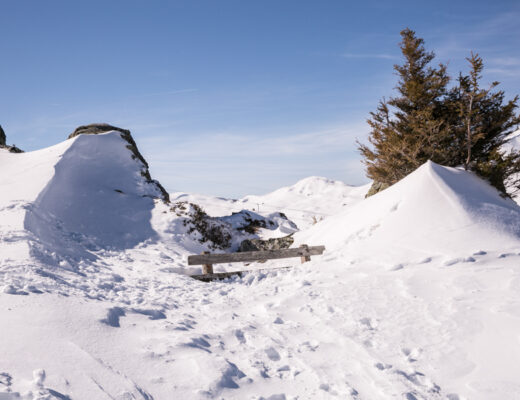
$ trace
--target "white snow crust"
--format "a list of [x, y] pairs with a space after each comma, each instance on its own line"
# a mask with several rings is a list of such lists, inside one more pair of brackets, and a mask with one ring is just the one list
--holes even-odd
[[[212, 216], [224, 217], [243, 209], [256, 209], [259, 202], [261, 215], [283, 212], [299, 226], [295, 244], [326, 245], [326, 252], [303, 265], [296, 259], [241, 265], [214, 265], [217, 271], [250, 269], [256, 272], [221, 282], [203, 283], [186, 276], [201, 270], [187, 265], [186, 256], [208, 249], [192, 235], [140, 174], [141, 169], [117, 131], [99, 135], [83, 135], [43, 150], [18, 155], [0, 151], [0, 399], [273, 399], [449, 399], [520, 399], [520, 263], [520, 207], [511, 200], [503, 198], [485, 182], [467, 171], [427, 163], [391, 188], [364, 200], [368, 186], [354, 187], [314, 176], [266, 195], [230, 200], [177, 192], [171, 201], [184, 200], [199, 204]], [[275, 230], [261, 234], [280, 236], [290, 233], [290, 224], [280, 220]], [[295, 267], [288, 270], [266, 270], [287, 264]], [[238, 217], [226, 217], [233, 224]]]

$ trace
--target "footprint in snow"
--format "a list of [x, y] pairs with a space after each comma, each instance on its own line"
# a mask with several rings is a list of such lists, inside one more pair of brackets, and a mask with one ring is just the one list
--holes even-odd
[[238, 329], [234, 331], [235, 336], [241, 345], [246, 343], [246, 339], [244, 334], [242, 330]]
[[281, 359], [280, 355], [277, 350], [272, 347], [267, 347], [269, 348], [265, 349], [265, 352], [268, 358], [272, 361], [278, 361]]
[[387, 369], [391, 369], [392, 367], [392, 365], [390, 364], [384, 364], [380, 362], [378, 363], [376, 363], [375, 366], [376, 368], [382, 371]]
[[101, 322], [110, 326], [115, 327], [120, 327], [120, 317], [122, 317], [126, 315], [125, 311], [123, 308], [119, 307], [113, 307], [108, 310], [106, 318], [101, 320]]
[[408, 362], [412, 363], [417, 361], [420, 354], [422, 350], [420, 349], [415, 349], [417, 348], [412, 349], [406, 348], [402, 348], [401, 350], [404, 356], [406, 356]]
[[287, 400], [287, 397], [284, 395], [286, 394], [274, 394], [266, 398], [264, 397], [260, 397], [259, 400]]
[[359, 322], [365, 327], [369, 329], [367, 330], [375, 330], [376, 326], [377, 328], [377, 323], [373, 323], [375, 322], [370, 318], [365, 317], [365, 318], [360, 319]]
[[190, 329], [194, 329], [194, 324], [195, 326], [196, 322], [188, 319], [183, 319], [185, 320], [180, 321], [178, 326], [175, 327], [174, 330], [182, 331], [186, 331]]
[[10, 387], [12, 383], [12, 379], [11, 375], [5, 372], [1, 372], [3, 373], [0, 373], [0, 388], [2, 388], [2, 386], [6, 387]]
[[476, 259], [470, 256], [471, 257], [461, 258], [457, 258], [446, 261], [445, 261], [443, 265], [446, 266], [450, 266], [454, 265], [458, 263], [465, 263], [472, 262], [476, 262]]
[[400, 270], [404, 268], [406, 264], [401, 263], [399, 264], [394, 265], [389, 268], [388, 267], [388, 271], [396, 271]]
[[200, 337], [191, 339], [191, 342], [186, 343], [184, 346], [198, 349], [211, 353], [211, 351], [207, 348], [211, 347], [211, 345], [205, 338], [203, 338], [208, 336], [204, 335], [204, 337]]
[[18, 289], [12, 285], [6, 285], [3, 290], [3, 293], [7, 294], [16, 295], [28, 295], [29, 293], [23, 290], [19, 289]]

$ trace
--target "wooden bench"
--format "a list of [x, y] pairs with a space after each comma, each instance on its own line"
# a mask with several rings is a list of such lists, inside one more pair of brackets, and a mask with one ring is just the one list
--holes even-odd
[[[311, 256], [324, 254], [325, 246], [312, 246], [302, 245], [299, 248], [259, 251], [244, 252], [217, 254], [211, 254], [208, 252], [204, 252], [200, 255], [196, 255], [188, 256], [188, 265], [202, 265], [202, 274], [198, 275], [191, 275], [192, 278], [207, 282], [228, 278], [236, 275], [240, 276], [251, 271], [238, 271], [218, 273], [213, 273], [213, 264], [224, 263], [242, 262], [263, 261], [274, 259], [280, 259], [296, 257], [301, 257], [301, 263], [309, 261]], [[284, 267], [276, 269], [287, 269], [291, 267]]]

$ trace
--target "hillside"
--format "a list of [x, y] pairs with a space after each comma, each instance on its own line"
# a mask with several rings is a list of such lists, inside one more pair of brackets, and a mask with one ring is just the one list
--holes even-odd
[[[520, 327], [520, 207], [470, 172], [427, 163], [394, 186], [364, 200], [367, 187], [356, 188], [315, 176], [264, 196], [249, 196], [237, 201], [173, 192], [168, 203], [156, 182], [142, 173], [146, 165], [133, 153], [119, 130], [93, 135], [79, 135], [50, 148], [18, 155], [0, 150], [0, 339], [0, 399], [256, 399], [449, 399], [510, 399], [520, 397], [518, 331]], [[290, 233], [292, 215], [300, 225], [295, 244], [326, 245], [327, 251], [301, 266], [298, 259], [248, 265], [248, 270], [293, 264], [294, 269], [251, 273], [239, 278], [206, 284], [185, 276], [200, 270], [186, 266], [186, 256], [205, 250], [230, 251], [242, 238], [255, 237], [243, 229], [250, 219], [266, 222], [254, 235], [277, 236]], [[196, 220], [230, 234], [231, 248], [215, 250], [194, 225]], [[261, 200], [260, 213], [238, 211]], [[331, 215], [313, 225], [310, 211]], [[215, 265], [217, 271], [241, 269], [244, 265]], [[208, 211], [209, 216], [198, 211], [197, 204]], [[269, 205], [284, 206], [277, 210], [267, 210]]]
[[177, 192], [171, 194], [172, 198], [179, 200], [185, 199], [202, 205], [210, 215], [218, 216], [244, 209], [254, 210], [262, 214], [267, 214], [277, 211], [283, 212], [290, 220], [295, 222], [299, 229], [305, 229], [319, 221], [336, 214], [347, 206], [351, 206], [364, 199], [370, 185], [356, 186], [347, 185], [342, 182], [336, 181], [321, 177], [308, 177], [291, 186], [281, 188], [264, 195], [250, 195], [238, 200], [227, 199], [210, 196]]

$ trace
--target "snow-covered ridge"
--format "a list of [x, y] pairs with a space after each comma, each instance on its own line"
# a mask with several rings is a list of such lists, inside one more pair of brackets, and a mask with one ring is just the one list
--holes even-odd
[[320, 177], [312, 176], [301, 180], [291, 186], [283, 187], [265, 195], [250, 195], [238, 200], [226, 199], [210, 196], [180, 192], [172, 193], [171, 198], [175, 200], [186, 200], [201, 204], [210, 215], [219, 216], [245, 209], [253, 210], [266, 215], [275, 211], [283, 212], [290, 220], [295, 222], [299, 229], [304, 229], [326, 218], [336, 214], [344, 208], [355, 204], [364, 199], [370, 185], [356, 186], [351, 186], [342, 182]]

